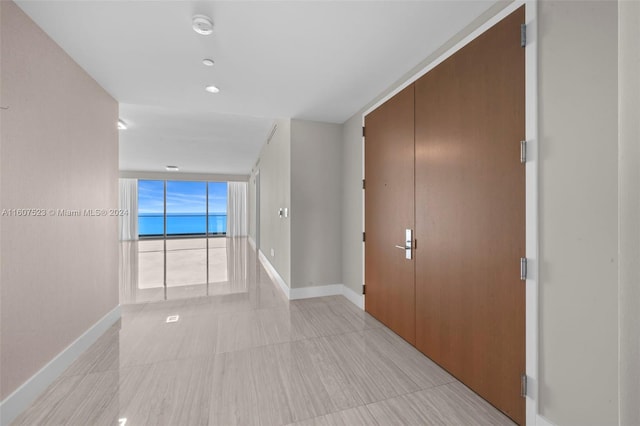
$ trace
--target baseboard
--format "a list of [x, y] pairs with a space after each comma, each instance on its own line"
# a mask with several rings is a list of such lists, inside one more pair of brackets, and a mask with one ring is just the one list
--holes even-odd
[[98, 321], [18, 388], [0, 403], [0, 425], [4, 426], [8, 425], [20, 414], [52, 383], [87, 349], [115, 323], [121, 318], [121, 310], [119, 305]]
[[272, 280], [277, 283], [285, 295], [290, 300], [295, 300], [319, 297], [323, 297], [337, 295], [341, 295], [364, 311], [364, 295], [359, 295], [348, 287], [342, 284], [331, 284], [319, 286], [295, 288], [290, 288], [276, 270], [266, 257], [262, 251], [258, 250], [258, 256], [266, 271]]
[[290, 300], [304, 299], [337, 295], [342, 295], [344, 286], [341, 284], [329, 284], [331, 285], [316, 286], [310, 287], [292, 288], [290, 292]]
[[310, 287], [294, 288], [290, 290], [290, 298], [291, 300], [338, 295], [341, 295], [359, 308], [364, 310], [364, 295], [358, 294], [350, 288], [343, 284], [329, 284], [327, 285]]
[[256, 248], [256, 244], [252, 237], [251, 236], [247, 236], [248, 243], [249, 243], [251, 247], [255, 250]]
[[287, 298], [291, 300], [291, 290], [284, 280], [279, 274], [272, 264], [268, 260], [261, 250], [258, 250], [258, 256], [266, 271], [272, 280], [277, 283]]
[[342, 294], [345, 298], [362, 310], [364, 310], [364, 295], [357, 293], [349, 287], [343, 284]]
[[555, 426], [554, 424], [544, 417], [538, 414], [536, 416], [536, 426]]

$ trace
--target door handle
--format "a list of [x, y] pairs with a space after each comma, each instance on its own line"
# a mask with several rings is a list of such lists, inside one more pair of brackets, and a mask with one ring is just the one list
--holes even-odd
[[406, 229], [405, 232], [405, 246], [395, 245], [395, 248], [405, 250], [405, 259], [407, 259], [411, 260], [412, 258], [413, 245], [412, 242], [413, 242], [412, 231], [411, 229]]

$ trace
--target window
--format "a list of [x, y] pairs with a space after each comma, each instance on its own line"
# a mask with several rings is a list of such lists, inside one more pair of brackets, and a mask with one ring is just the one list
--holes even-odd
[[208, 216], [209, 214], [208, 230], [209, 234], [226, 234], [227, 226], [227, 182], [208, 182]]
[[138, 180], [138, 230], [139, 236], [164, 236], [164, 181]]
[[227, 182], [176, 181], [138, 180], [138, 204], [139, 236], [145, 238], [215, 235], [225, 235], [227, 228]]

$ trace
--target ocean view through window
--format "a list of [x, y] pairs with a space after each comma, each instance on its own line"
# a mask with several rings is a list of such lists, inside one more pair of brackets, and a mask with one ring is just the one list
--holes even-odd
[[225, 235], [227, 228], [227, 182], [180, 181], [138, 180], [138, 221], [140, 237], [164, 237], [166, 231], [166, 236], [188, 236]]

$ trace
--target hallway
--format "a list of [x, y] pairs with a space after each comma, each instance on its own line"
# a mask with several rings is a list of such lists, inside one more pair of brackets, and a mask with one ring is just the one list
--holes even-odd
[[[373, 318], [340, 296], [288, 301], [270, 279], [250, 246], [242, 241], [246, 274], [233, 274], [244, 282], [227, 285], [229, 294], [122, 306], [122, 320], [108, 331], [85, 353], [27, 410], [12, 424], [17, 425], [211, 425], [288, 424], [323, 425], [390, 424], [508, 425], [511, 421]], [[166, 323], [170, 315], [179, 315], [178, 322]]]

